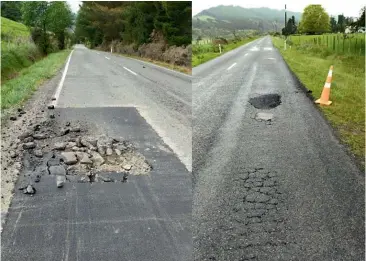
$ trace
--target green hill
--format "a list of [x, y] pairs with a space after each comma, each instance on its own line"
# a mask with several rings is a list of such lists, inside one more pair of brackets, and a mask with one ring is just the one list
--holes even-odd
[[[256, 30], [261, 32], [276, 31], [281, 31], [282, 27], [284, 27], [284, 10], [279, 10], [262, 7], [263, 8], [245, 8], [238, 6], [227, 6], [222, 5], [214, 7], [202, 11], [193, 17], [192, 25], [193, 27], [193, 39], [199, 36], [203, 37], [224, 36], [225, 32], [228, 35], [235, 33], [245, 32], [247, 30]], [[295, 20], [299, 21], [302, 13], [287, 11], [287, 17], [295, 16]]]
[[1, 71], [2, 83], [7, 80], [15, 77], [20, 70], [29, 66], [33, 64], [37, 60], [42, 57], [38, 49], [31, 39], [30, 32], [28, 28], [24, 24], [7, 19], [8, 18], [1, 17]]
[[5, 40], [10, 37], [10, 38], [14, 38], [18, 37], [19, 38], [28, 39], [30, 36], [30, 32], [29, 30], [24, 24], [17, 22], [11, 20], [3, 17], [1, 17], [1, 34], [3, 41], [5, 36]]

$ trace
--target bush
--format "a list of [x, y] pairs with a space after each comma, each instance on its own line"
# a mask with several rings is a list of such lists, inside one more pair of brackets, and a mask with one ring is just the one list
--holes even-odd
[[1, 74], [3, 81], [13, 78], [16, 74], [20, 70], [29, 66], [42, 57], [42, 55], [34, 43], [28, 43], [16, 44], [7, 42], [9, 43], [2, 43], [1, 50], [2, 51], [1, 56]]

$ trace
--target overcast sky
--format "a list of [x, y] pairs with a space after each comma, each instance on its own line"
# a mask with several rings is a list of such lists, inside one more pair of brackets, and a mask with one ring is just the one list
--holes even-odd
[[[236, 5], [247, 8], [260, 7], [267, 7], [275, 9], [284, 9], [284, 5], [287, 4], [287, 9], [291, 11], [302, 12], [307, 5], [312, 4], [309, 0], [297, 0], [292, 2], [283, 0], [278, 1], [278, 0], [273, 1], [269, 0], [208, 0], [192, 0], [193, 10], [193, 15], [194, 15], [205, 9], [216, 6], [221, 5]], [[359, 12], [364, 4], [364, 1], [360, 0], [349, 0], [345, 2], [341, 1], [333, 0], [323, 0], [315, 2], [317, 4], [321, 4], [330, 15], [337, 15], [342, 13], [347, 16], [359, 17]], [[66, 2], [68, 2], [73, 12], [76, 14], [82, 1], [74, 0], [70, 0]]]
[[193, 15], [194, 15], [205, 9], [216, 6], [221, 5], [231, 5], [240, 6], [246, 8], [253, 8], [266, 7], [274, 9], [284, 9], [285, 4], [287, 4], [287, 9], [291, 11], [302, 12], [305, 7], [310, 4], [320, 4], [325, 8], [329, 15], [337, 15], [342, 13], [346, 16], [358, 17], [361, 9], [364, 4], [365, 6], [365, 1], [359, 0], [337, 1], [339, 0], [325, 0], [317, 1], [314, 3], [308, 0], [285, 1], [279, 0], [272, 1], [268, 0], [220, 0], [193, 0]]
[[74, 0], [71, 0], [67, 1], [71, 8], [72, 12], [77, 13], [77, 12], [79, 9], [79, 4], [81, 4], [81, 1], [75, 1], [77, 0], [72, 1]]

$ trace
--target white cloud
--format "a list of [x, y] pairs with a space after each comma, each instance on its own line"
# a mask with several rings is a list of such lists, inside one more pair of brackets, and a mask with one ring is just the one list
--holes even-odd
[[329, 14], [334, 16], [342, 13], [346, 16], [358, 17], [361, 9], [365, 4], [365, 2], [360, 0], [348, 0], [347, 2], [332, 0], [322, 0], [315, 3], [310, 3], [309, 0], [285, 1], [256, 0], [249, 1], [235, 0], [212, 0], [208, 1], [200, 0], [193, 0], [192, 3], [193, 15], [194, 15], [205, 9], [216, 6], [221, 5], [231, 5], [240, 6], [246, 8], [254, 8], [265, 7], [282, 10], [287, 3], [287, 9], [291, 11], [302, 12], [305, 7], [310, 4], [321, 4]]

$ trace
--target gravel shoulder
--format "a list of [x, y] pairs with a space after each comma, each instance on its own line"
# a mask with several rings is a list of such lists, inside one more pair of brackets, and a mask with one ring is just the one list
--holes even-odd
[[[18, 137], [31, 128], [33, 128], [37, 123], [48, 118], [47, 104], [49, 104], [62, 75], [63, 67], [55, 77], [43, 84], [21, 108], [13, 108], [2, 112], [1, 145], [1, 212], [2, 218], [6, 213], [12, 197], [14, 186], [22, 166], [23, 155], [22, 153], [21, 142]], [[11, 116], [16, 117], [16, 121], [10, 120]], [[18, 156], [14, 157], [14, 152]]]

